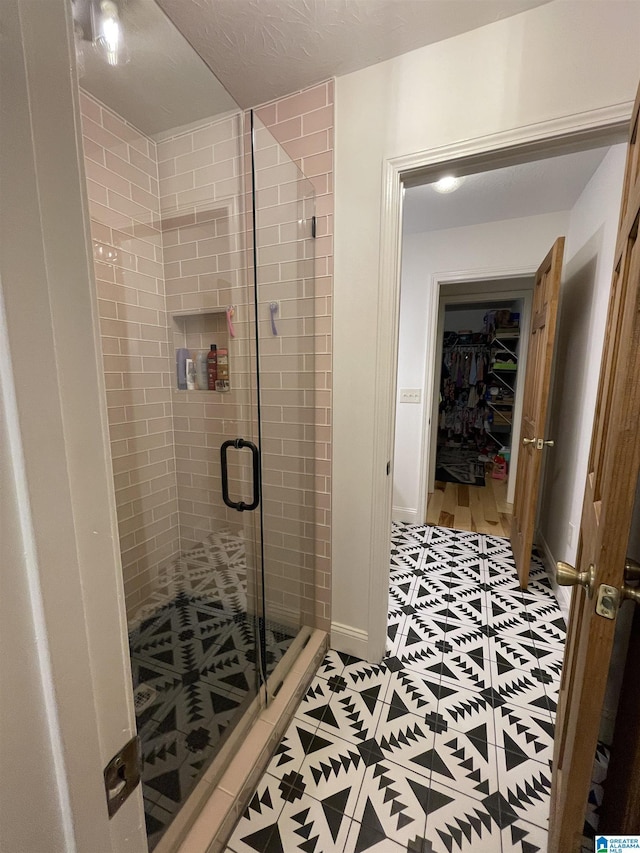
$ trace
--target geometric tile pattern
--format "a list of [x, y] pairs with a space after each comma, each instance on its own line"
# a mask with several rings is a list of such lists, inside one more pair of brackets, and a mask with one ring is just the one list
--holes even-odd
[[153, 604], [146, 607], [142, 619], [130, 630], [129, 637], [134, 689], [143, 683], [156, 691], [153, 700], [136, 718], [142, 749], [142, 782], [149, 849], [153, 849], [177, 812], [211, 763], [224, 738], [242, 715], [258, 690], [259, 631], [264, 630], [266, 642], [266, 665], [268, 674], [288, 649], [296, 632], [290, 627], [262, 620], [247, 612], [246, 567], [242, 542], [237, 537], [217, 534], [179, 560], [168, 574]]
[[565, 634], [564, 621], [542, 564], [534, 553], [529, 591], [520, 591], [509, 540], [482, 534], [395, 523], [392, 538], [387, 654], [379, 666], [331, 650], [324, 660], [227, 845], [229, 853], [308, 851], [312, 853], [378, 851], [385, 853], [532, 853], [546, 850], [554, 724]]
[[146, 603], [137, 612], [129, 627], [131, 632], [146, 618], [154, 616], [161, 607], [172, 602], [179, 592], [186, 591], [204, 596], [219, 603], [225, 611], [247, 613], [247, 568], [245, 544], [242, 538], [228, 531], [212, 533], [207, 539], [166, 566], [159, 574], [154, 585], [155, 591], [146, 599]]

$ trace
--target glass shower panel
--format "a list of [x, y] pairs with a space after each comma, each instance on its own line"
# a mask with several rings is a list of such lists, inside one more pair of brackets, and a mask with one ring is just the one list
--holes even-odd
[[[221, 448], [226, 444], [227, 502], [251, 504], [254, 492], [252, 444], [258, 445], [254, 384], [256, 365], [249, 345], [255, 334], [253, 282], [246, 279], [247, 220], [243, 113], [153, 0], [117, 4], [129, 62], [110, 66], [94, 47], [89, 4], [73, 0], [84, 150], [112, 456], [137, 722], [143, 757], [143, 792], [150, 849], [155, 846], [253, 700], [259, 695], [260, 669], [258, 578], [259, 516], [254, 512], [239, 512], [224, 501]], [[214, 388], [201, 361], [216, 345]], [[194, 363], [196, 372], [186, 370], [186, 357]]]
[[79, 77], [82, 130], [112, 457], [137, 724], [143, 759], [142, 783], [149, 844], [153, 850], [189, 798], [185, 827], [222, 767], [221, 749], [267, 695], [261, 688], [268, 676], [284, 675], [315, 619], [315, 464], [314, 189], [252, 111], [244, 114], [153, 0], [112, 3], [127, 55], [112, 52], [107, 62], [93, 30], [102, 7], [88, 0], [72, 0]]
[[252, 114], [256, 312], [258, 320], [258, 346], [259, 416], [262, 458], [262, 559], [266, 673], [270, 675], [302, 628], [314, 626], [315, 606], [314, 562], [316, 553], [315, 530], [315, 355], [314, 248], [314, 188], [256, 115]]

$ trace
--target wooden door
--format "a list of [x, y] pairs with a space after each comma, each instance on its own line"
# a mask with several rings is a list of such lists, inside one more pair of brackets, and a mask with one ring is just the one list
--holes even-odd
[[521, 432], [521, 445], [519, 449], [511, 533], [511, 542], [521, 587], [527, 589], [537, 506], [544, 438], [555, 335], [564, 245], [564, 237], [559, 237], [537, 270], [534, 289], [531, 327], [529, 337]]
[[615, 630], [615, 620], [598, 615], [595, 610], [599, 586], [604, 583], [620, 590], [623, 583], [625, 559], [640, 463], [640, 442], [638, 431], [640, 416], [640, 248], [637, 240], [640, 209], [640, 154], [638, 136], [639, 91], [633, 114], [605, 339], [579, 539], [577, 569], [587, 572], [594, 567], [593, 596], [579, 586], [573, 591], [568, 639], [558, 708], [550, 818], [549, 853], [572, 853], [579, 850], [592, 766], [597, 740]]

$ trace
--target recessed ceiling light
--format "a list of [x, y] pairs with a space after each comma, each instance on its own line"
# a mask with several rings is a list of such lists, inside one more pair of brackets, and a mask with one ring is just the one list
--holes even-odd
[[463, 179], [449, 175], [442, 178], [433, 184], [433, 189], [440, 193], [449, 193], [455, 191], [461, 184]]

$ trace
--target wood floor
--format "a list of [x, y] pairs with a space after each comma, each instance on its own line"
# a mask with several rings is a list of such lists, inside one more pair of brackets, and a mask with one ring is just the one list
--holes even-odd
[[507, 480], [496, 480], [488, 476], [484, 487], [450, 483], [436, 481], [434, 493], [429, 494], [426, 523], [456, 529], [490, 534], [508, 538], [510, 534], [512, 506], [506, 502]]

